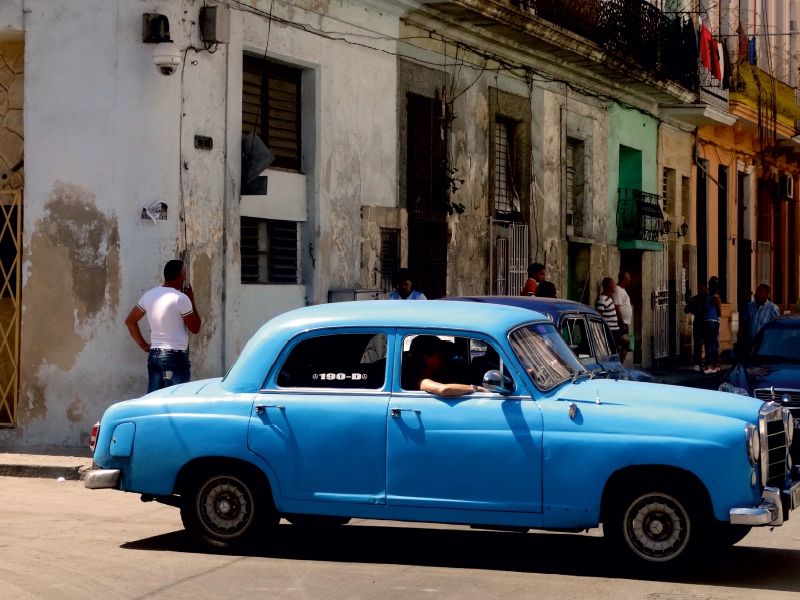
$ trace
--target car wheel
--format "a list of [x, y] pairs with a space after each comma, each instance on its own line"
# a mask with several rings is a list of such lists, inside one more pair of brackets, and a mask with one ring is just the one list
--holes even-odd
[[681, 569], [704, 557], [707, 551], [709, 538], [707, 524], [702, 517], [705, 516], [700, 504], [694, 501], [689, 495], [671, 491], [645, 491], [641, 490], [619, 496], [615, 499], [615, 506], [610, 510], [611, 516], [607, 528], [604, 522], [604, 535], [637, 564], [657, 570]]
[[277, 516], [268, 500], [268, 492], [251, 477], [235, 469], [228, 473], [223, 473], [199, 480], [181, 508], [181, 515], [185, 528], [196, 538], [207, 545], [219, 548], [231, 547], [245, 542], [254, 535], [257, 528], [273, 523], [277, 523]]
[[286, 514], [282, 516], [294, 526], [306, 528], [313, 528], [318, 527], [322, 528], [342, 526], [350, 522], [351, 519], [347, 517], [342, 517], [322, 515], [298, 514]]

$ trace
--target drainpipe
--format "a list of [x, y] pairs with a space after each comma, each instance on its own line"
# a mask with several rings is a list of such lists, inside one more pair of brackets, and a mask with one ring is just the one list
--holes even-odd
[[493, 272], [494, 248], [493, 229], [494, 219], [491, 215], [489, 219], [489, 280], [488, 295], [491, 296], [493, 287]]
[[699, 128], [695, 127], [695, 143], [694, 158], [694, 162], [698, 168], [702, 170], [710, 180], [714, 182], [718, 187], [724, 190], [726, 188], [718, 182], [716, 178], [712, 176], [706, 168], [700, 163], [699, 158]]

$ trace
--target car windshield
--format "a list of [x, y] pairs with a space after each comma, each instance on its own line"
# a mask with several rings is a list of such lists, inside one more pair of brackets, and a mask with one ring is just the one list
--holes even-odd
[[751, 354], [751, 361], [759, 363], [789, 363], [800, 364], [800, 327], [794, 327], [782, 325], [764, 329], [761, 336], [756, 339]]
[[525, 369], [529, 373], [537, 387], [544, 392], [569, 379], [578, 372], [585, 372], [584, 368], [559, 334], [554, 325], [547, 323], [538, 323], [513, 330], [509, 337], [512, 348]]

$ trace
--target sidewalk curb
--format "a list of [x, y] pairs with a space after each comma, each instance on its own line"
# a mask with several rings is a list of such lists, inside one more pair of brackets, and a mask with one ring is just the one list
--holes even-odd
[[0, 464], [0, 476], [38, 478], [57, 479], [62, 477], [66, 480], [79, 481], [84, 480], [86, 472], [91, 469], [91, 465], [61, 466], [55, 466], [24, 464]]

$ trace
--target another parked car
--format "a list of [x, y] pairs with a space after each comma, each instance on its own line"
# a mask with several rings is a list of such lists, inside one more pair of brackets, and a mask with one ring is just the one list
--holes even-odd
[[[792, 315], [779, 318], [767, 324], [754, 339], [749, 353], [737, 364], [728, 370], [719, 387], [720, 391], [754, 397], [766, 402], [772, 402], [789, 408], [792, 412], [794, 429], [800, 429], [800, 315]], [[800, 464], [800, 440], [791, 447], [791, 453], [794, 464]]]
[[[86, 474], [86, 488], [115, 488], [180, 508], [184, 525], [197, 539], [213, 546], [229, 546], [248, 540], [268, 546], [281, 516], [294, 524], [337, 525], [355, 518], [466, 524], [488, 529], [535, 528], [576, 532], [603, 523], [606, 539], [633, 560], [665, 569], [693, 563], [715, 540], [736, 543], [755, 525], [781, 525], [800, 502], [800, 482], [791, 481], [785, 458], [792, 434], [788, 409], [738, 395], [594, 378], [575, 357], [548, 317], [522, 308], [462, 302], [363, 302], [320, 305], [289, 312], [270, 321], [252, 338], [226, 377], [173, 386], [108, 408], [93, 434], [96, 469]], [[485, 390], [446, 399], [419, 390], [420, 363], [408, 348], [415, 336], [437, 336], [448, 348], [450, 382], [484, 386]]]
[[548, 298], [503, 296], [472, 296], [446, 299], [458, 301], [477, 302], [519, 307], [538, 312], [547, 316], [552, 320], [566, 342], [577, 356], [586, 369], [608, 378], [652, 383], [655, 379], [646, 372], [625, 368], [621, 363], [617, 348], [610, 330], [598, 311], [584, 304], [574, 301]]

